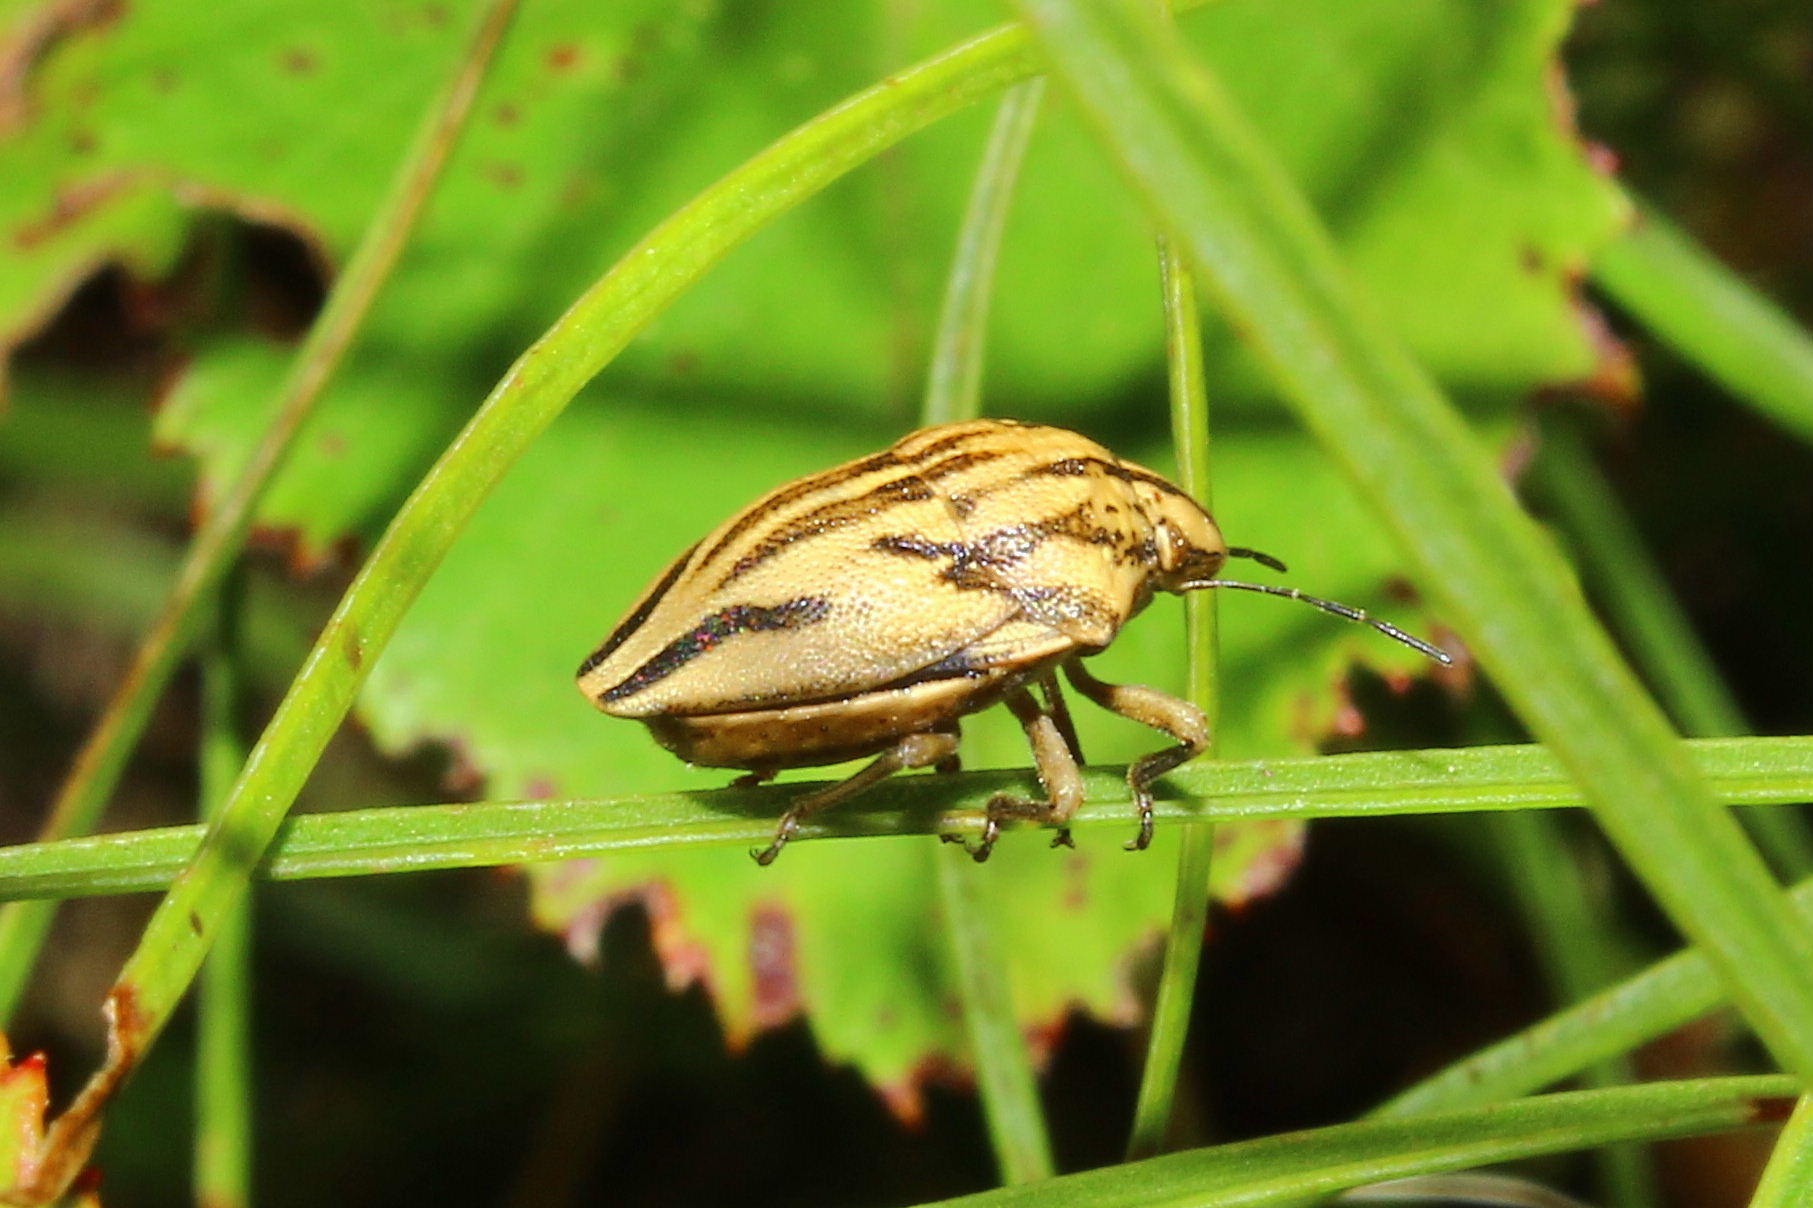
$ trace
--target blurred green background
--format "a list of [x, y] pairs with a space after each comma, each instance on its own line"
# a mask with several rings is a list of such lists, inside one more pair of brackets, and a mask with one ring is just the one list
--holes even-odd
[[[801, 846], [768, 873], [735, 852], [661, 853], [542, 873], [441, 874], [282, 886], [257, 896], [257, 1197], [265, 1203], [902, 1203], [989, 1186], [994, 1168], [963, 1063], [923, 838]], [[1298, 177], [1383, 311], [1518, 469], [1558, 423], [1588, 443], [1755, 733], [1813, 733], [1809, 449], [1734, 402], [1593, 292], [1585, 278], [1627, 218], [1614, 174], [1804, 322], [1813, 313], [1810, 28], [1789, 4], [1563, 3], [1276, 6], [1225, 0], [1184, 24]], [[8, 398], [0, 423], [0, 841], [26, 841], [172, 576], [192, 520], [242, 462], [292, 353], [466, 35], [465, 5], [263, 3], [220, 13], [138, 6], [45, 32], [45, 4], [0, 4], [0, 153], [0, 342]], [[953, 117], [847, 180], [735, 254], [602, 375], [488, 502], [412, 613], [303, 798], [309, 809], [714, 786], [572, 693], [570, 671], [669, 557], [761, 489], [885, 444], [912, 426], [945, 270], [988, 115]], [[418, 236], [265, 506], [247, 583], [248, 734], [255, 734], [365, 548], [499, 372], [625, 245], [701, 187], [838, 98], [981, 28], [970, 5], [589, 5], [528, 0]], [[1464, 820], [1338, 823], [1249, 833], [1216, 870], [1222, 897], [1181, 1101], [1189, 1140], [1232, 1139], [1348, 1118], [1443, 1062], [1541, 1014], [1552, 1001], [1520, 902], [1486, 829]], [[1169, 465], [1156, 273], [1140, 214], [1057, 97], [1044, 114], [1009, 222], [990, 340], [988, 411], [1078, 427], [1148, 464]], [[1138, 1073], [1137, 1022], [1170, 897], [1170, 848], [1122, 858], [1113, 834], [1068, 861], [1031, 836], [1004, 845], [991, 887], [1026, 1024], [1050, 1056], [1044, 1092], [1062, 1170], [1118, 1159]], [[1415, 656], [1305, 610], [1244, 598], [1225, 603], [1226, 756], [1518, 740], [1488, 688], [1408, 682]], [[1280, 407], [1231, 334], [1210, 322], [1218, 516], [1231, 539], [1288, 558], [1295, 584], [1430, 629], [1391, 547]], [[66, 1087], [98, 1058], [97, 1005], [149, 904], [100, 898], [66, 907], [12, 1039], [50, 1053], [53, 1085]], [[181, 1019], [121, 1101], [99, 1153], [111, 1199], [157, 1204], [186, 1194], [190, 1041]], [[164, 702], [109, 813], [108, 830], [193, 817], [197, 691], [185, 676]], [[1665, 1149], [1667, 1204], [1743, 1203], [1762, 1148], [1748, 1138]], [[1672, 942], [1583, 824], [1571, 836], [1632, 962]], [[1178, 687], [1177, 608], [1157, 605], [1102, 660], [1109, 675]], [[751, 953], [773, 911], [788, 922], [803, 1019], [763, 1003]], [[1712, 1024], [1643, 1054], [1646, 1073], [1747, 1069], [1745, 1049]], [[1024, 766], [1023, 744], [1002, 718], [973, 725], [969, 766]], [[1091, 760], [1123, 760], [1153, 745], [1129, 725], [1085, 717]], [[1592, 1195], [1592, 1170], [1572, 1160], [1535, 1173]]]

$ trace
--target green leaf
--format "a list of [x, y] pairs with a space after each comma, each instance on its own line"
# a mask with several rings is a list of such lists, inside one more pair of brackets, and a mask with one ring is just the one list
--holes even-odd
[[[967, 116], [942, 125], [742, 247], [644, 334], [486, 505], [378, 665], [360, 708], [387, 745], [447, 740], [499, 795], [640, 792], [721, 784], [665, 757], [633, 726], [597, 717], [569, 687], [571, 669], [671, 555], [763, 488], [888, 442], [913, 382], [982, 128]], [[433, 214], [262, 515], [315, 555], [345, 533], [372, 533], [499, 369], [620, 247], [729, 165], [848, 90], [973, 28], [969, 5], [929, 4], [901, 47], [859, 13], [774, 8], [728, 29], [660, 6], [634, 12], [570, 2], [528, 5]], [[1552, 113], [1548, 73], [1562, 24], [1551, 5], [1418, 4], [1389, 16], [1322, 0], [1289, 14], [1229, 3], [1186, 18], [1186, 32], [1228, 70], [1404, 334], [1502, 429], [1505, 399], [1593, 367], [1566, 280], [1610, 232], [1619, 207]], [[210, 26], [208, 58], [191, 55], [193, 14], [140, 9], [56, 47], [35, 78], [46, 117], [0, 151], [0, 171], [25, 182], [0, 222], [56, 212], [57, 190], [120, 178], [130, 182], [0, 267], [0, 331], [28, 330], [95, 258], [118, 253], [146, 274], [172, 263], [195, 213], [178, 206], [172, 181], [206, 181], [206, 198], [304, 230], [332, 261], [344, 253], [432, 79], [417, 63], [451, 54], [451, 32], [428, 23], [275, 0]], [[991, 326], [991, 411], [1082, 424], [1156, 467], [1169, 465], [1156, 399], [1144, 423], [1107, 409], [1156, 371], [1163, 338], [1147, 226], [1071, 110], [1040, 124], [1008, 226]], [[1344, 480], [1278, 417], [1228, 332], [1212, 332], [1209, 358], [1232, 405], [1218, 419], [1218, 513], [1232, 539], [1289, 557], [1301, 586], [1414, 624], [1414, 609], [1390, 598], [1402, 560]], [[1296, 751], [1325, 731], [1338, 706], [1331, 688], [1356, 658], [1397, 673], [1420, 667], [1416, 656], [1302, 609], [1245, 599], [1226, 610], [1224, 750], [1247, 755]], [[564, 927], [655, 881], [671, 888], [674, 976], [705, 975], [734, 1034], [759, 1023], [745, 955], [764, 883], [725, 872], [726, 854], [620, 857], [539, 889], [543, 916]], [[282, 351], [226, 322], [203, 333], [159, 421], [160, 438], [198, 452], [206, 490], [226, 479], [257, 430]], [[1122, 970], [1165, 917], [1168, 893], [1134, 864], [1088, 860], [1089, 967], [1015, 975], [1034, 1023], [1078, 1003], [1116, 1020], [1134, 1017]], [[923, 858], [869, 845], [849, 857], [886, 899], [892, 950], [918, 952], [928, 911]], [[1155, 606], [1102, 659], [1103, 675], [1183, 690], [1173, 602]], [[862, 1016], [826, 1042], [890, 1086], [953, 1041], [947, 1017], [926, 1018], [861, 1055]], [[1289, 868], [1298, 839], [1278, 826], [1224, 838], [1217, 874], [1236, 897]], [[1035, 920], [1079, 896], [1061, 857], [997, 877]], [[1003, 719], [980, 718], [965, 754], [970, 766], [1025, 766], [1023, 740]], [[1094, 761], [1127, 759], [1155, 743], [1135, 726], [1084, 718], [1086, 749]], [[840, 876], [798, 871], [785, 895], [801, 915], [844, 909]], [[196, 121], [256, 72], [275, 76], [267, 101], [234, 123]], [[808, 1006], [860, 1008], [875, 992], [839, 981]], [[1310, 98], [1288, 81], [1307, 67], [1325, 90]], [[943, 1011], [941, 982], [915, 1001]], [[343, 90], [365, 78], [355, 118]], [[68, 97], [88, 96], [77, 132]]]
[[[160, 613], [149, 627], [40, 826], [40, 837], [53, 838], [92, 831], [152, 710], [184, 652], [200, 613], [244, 544], [263, 494], [331, 378], [413, 231], [472, 112], [472, 104], [516, 6], [514, 0], [493, 0], [456, 65], [458, 69], [429, 106], [395, 171], [393, 183], [367, 225], [365, 234], [284, 376], [270, 391], [270, 419], [199, 529]], [[0, 913], [0, 1019], [9, 1018], [49, 928], [49, 910], [27, 905]]]

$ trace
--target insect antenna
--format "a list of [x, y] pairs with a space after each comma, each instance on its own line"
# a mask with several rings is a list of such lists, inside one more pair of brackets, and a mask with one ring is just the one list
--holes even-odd
[[[1351, 606], [1309, 595], [1295, 588], [1213, 579], [1190, 582], [1182, 585], [1183, 590], [1206, 589], [1236, 589], [1283, 597], [1303, 602], [1324, 611], [1365, 624], [1443, 665], [1451, 665], [1453, 661], [1449, 654], [1437, 647], [1408, 633], [1392, 624]], [[1229, 549], [1230, 556], [1254, 556], [1251, 552]], [[1278, 561], [1259, 554], [1256, 559], [1269, 566]]]
[[1268, 568], [1281, 573], [1288, 573], [1288, 568], [1282, 560], [1258, 550], [1242, 547], [1228, 547], [1226, 553], [1228, 557], [1253, 560]]

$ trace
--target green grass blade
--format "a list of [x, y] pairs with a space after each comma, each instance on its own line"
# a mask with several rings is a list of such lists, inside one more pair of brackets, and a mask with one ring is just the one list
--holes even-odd
[[[940, 908], [961, 995], [963, 1013], [989, 1135], [1002, 1181], [1014, 1185], [1051, 1177], [1054, 1167], [1034, 1070], [1005, 973], [1006, 965], [978, 872], [960, 851], [936, 854]], [[926, 426], [976, 418], [981, 413], [990, 299], [1007, 215], [1021, 163], [1035, 126], [1045, 87], [1042, 77], [1013, 87], [1001, 101], [978, 168], [952, 264], [931, 357], [921, 421]]]
[[[1528, 477], [1529, 489], [1551, 512], [1573, 546], [1584, 581], [1665, 706], [1685, 733], [1697, 737], [1735, 736], [1750, 730], [1700, 641], [1643, 546], [1642, 540], [1589, 454], [1577, 424], [1555, 416], [1543, 427], [1542, 446]], [[1742, 819], [1779, 874], [1794, 879], [1813, 873], [1813, 835], [1803, 821], [1788, 811], [1747, 811]]]
[[1770, 301], [1699, 246], [1652, 207], [1643, 206], [1632, 230], [1602, 253], [1593, 270], [1593, 281], [1659, 338], [1751, 407], [1804, 440], [1813, 440], [1813, 339]]
[[977, 417], [982, 411], [981, 395], [989, 314], [1001, 243], [1020, 167], [1042, 105], [1046, 81], [1041, 76], [1010, 89], [1000, 103], [969, 198], [942, 305], [929, 368], [920, 424], [931, 426]]
[[[227, 913], [202, 971], [198, 993], [196, 1057], [196, 1148], [194, 1158], [195, 1201], [210, 1208], [242, 1208], [250, 1203], [252, 1158], [251, 901]], [[219, 809], [245, 757], [245, 748], [237, 733], [241, 689], [238, 668], [237, 616], [243, 599], [242, 582], [231, 578], [221, 585], [218, 634], [202, 659], [203, 701], [200, 791], [206, 817]]]
[[1457, 631], [1531, 730], [1554, 750], [1583, 788], [1614, 843], [1678, 927], [1706, 952], [1732, 987], [1735, 1001], [1783, 1067], [1813, 1082], [1813, 931], [1794, 915], [1734, 819], [1716, 809], [1681, 744], [1586, 608], [1564, 563], [1515, 501], [1479, 440], [1352, 287], [1320, 222], [1214, 77], [1144, 7], [1097, 0], [1019, 0], [1060, 76], [1077, 96], [1108, 148], [1165, 229], [1175, 233], [1236, 327], [1245, 333], [1309, 428], [1374, 506]]
[[1359, 1122], [1190, 1151], [941, 1202], [953, 1208], [1004, 1208], [1032, 1204], [1044, 1208], [1152, 1208], [1191, 1205], [1201, 1208], [1244, 1208], [1301, 1203], [1361, 1185], [1603, 1145], [1617, 1141], [1705, 1134], [1753, 1126], [1788, 1113], [1796, 1083], [1790, 1077], [1775, 1076], [1697, 1080], [1548, 1095], [1493, 1106], [1399, 1120]]
[[162, 1028], [193, 977], [221, 916], [237, 902], [282, 819], [409, 605], [481, 501], [573, 396], [643, 328], [729, 251], [775, 218], [913, 131], [1033, 71], [1025, 37], [1010, 29], [983, 36], [846, 101], [782, 139], [712, 186], [646, 235], [517, 360], [396, 515], [333, 614], [249, 758], [223, 813], [155, 913], [109, 996], [110, 1060], [66, 1116], [55, 1142], [79, 1132]]
[[[240, 472], [202, 522], [169, 593], [97, 725], [84, 744], [39, 833], [43, 840], [88, 833], [94, 828], [157, 701], [193, 639], [206, 605], [244, 542], [263, 491], [280, 468], [294, 438], [339, 365], [411, 235], [471, 110], [471, 104], [515, 7], [515, 0], [500, 0], [488, 11], [445, 94], [433, 101], [389, 191], [295, 358], [270, 424]], [[10, 1020], [47, 933], [54, 908], [31, 902], [0, 911], [0, 1028]]]
[[[1595, 907], [1579, 851], [1569, 841], [1564, 818], [1538, 811], [1509, 811], [1494, 816], [1493, 823], [1512, 887], [1555, 1002], [1576, 1003], [1601, 989], [1627, 962], [1611, 930], [1609, 913]], [[1613, 1145], [1595, 1156], [1603, 1196], [1613, 1208], [1643, 1208], [1656, 1202], [1653, 1172], [1646, 1153], [1636, 1145]], [[1636, 1080], [1632, 1064], [1627, 1054], [1608, 1055], [1583, 1071], [1582, 1084], [1591, 1087], [1619, 1086]]]
[[1004, 1184], [1023, 1184], [1049, 1178], [1055, 1169], [1039, 1098], [1037, 1081], [1012, 1002], [1005, 961], [991, 917], [983, 902], [985, 867], [976, 865], [960, 847], [935, 852], [946, 933], [963, 990], [962, 1009], [976, 1064], [979, 1088], [993, 1150]]
[[1813, 1203], [1813, 1096], [1802, 1096], [1778, 1139], [1773, 1153], [1748, 1208], [1802, 1208]]
[[1587, 588], [1603, 608], [1664, 705], [1685, 731], [1696, 737], [1737, 736], [1751, 731], [1705, 650], [1644, 547], [1642, 540], [1592, 459], [1577, 424], [1558, 416], [1543, 425], [1540, 450], [1528, 477], [1529, 490], [1549, 510], [1568, 539]]
[[[1611, 987], [1470, 1056], [1425, 1079], [1381, 1105], [1375, 1115], [1407, 1115], [1492, 1102], [1535, 1091], [1571, 1077], [1606, 1057], [1631, 1051], [1711, 1011], [1728, 1000], [1723, 986], [1702, 953], [1682, 951]], [[1796, 886], [1791, 895], [1803, 917], [1813, 921], [1813, 878]]]
[[[1213, 823], [1199, 822], [1185, 826], [1179, 853], [1172, 914], [1127, 1150], [1129, 1160], [1151, 1156], [1164, 1149], [1196, 991], [1208, 918], [1215, 835]], [[1179, 485], [1212, 511], [1206, 372], [1194, 276], [1175, 243], [1161, 237], [1158, 249], [1165, 319], [1170, 403], [1179, 467]], [[1185, 629], [1189, 699], [1205, 712], [1211, 737], [1205, 758], [1218, 758], [1220, 701], [1216, 675], [1218, 648], [1216, 602], [1213, 593], [1197, 592], [1186, 598]]]
[[[772, 837], [773, 820], [803, 788], [794, 785], [608, 798], [395, 807], [296, 817], [284, 826], [259, 876], [283, 880], [506, 865], [644, 849], [759, 845]], [[1173, 771], [1155, 787], [1157, 817], [1163, 826], [1198, 821], [1392, 816], [1582, 806], [1580, 791], [1547, 751], [1528, 745], [1360, 754], [1289, 760], [1196, 763]], [[186, 826], [0, 848], [0, 899], [142, 892], [164, 889], [194, 856], [205, 830]], [[920, 835], [975, 829], [988, 799], [997, 792], [1027, 793], [1031, 784], [1022, 771], [895, 777], [846, 807], [810, 821], [795, 842], [834, 837]], [[1697, 741], [1688, 745], [1703, 773], [1724, 802], [1763, 805], [1813, 799], [1813, 737]], [[1124, 825], [1129, 804], [1123, 769], [1110, 767], [1085, 772], [1086, 801], [1073, 826]]]

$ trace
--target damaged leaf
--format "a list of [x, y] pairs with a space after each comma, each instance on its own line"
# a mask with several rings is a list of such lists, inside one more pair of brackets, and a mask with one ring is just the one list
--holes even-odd
[[[681, 766], [635, 725], [602, 717], [574, 691], [571, 674], [651, 576], [728, 513], [779, 482], [885, 446], [907, 426], [941, 282], [987, 115], [955, 117], [805, 207], [731, 257], [615, 364], [489, 499], [384, 653], [362, 695], [361, 716], [388, 748], [446, 741], [496, 798], [719, 786], [727, 777]], [[893, 68], [975, 32], [973, 7], [939, 0], [896, 22], [856, 8], [741, 11], [553, 2], [526, 6], [431, 212], [347, 365], [264, 504], [263, 522], [294, 533], [304, 561], [380, 525], [504, 366], [621, 248], [698, 189], [789, 128]], [[1317, 203], [1378, 305], [1490, 433], [1504, 433], [1522, 393], [1596, 372], [1571, 280], [1621, 220], [1619, 200], [1573, 140], [1552, 61], [1572, 4], [1422, 0], [1381, 14], [1323, 0], [1292, 8], [1224, 0], [1183, 23]], [[37, 331], [94, 265], [111, 260], [148, 279], [171, 273], [214, 210], [286, 227], [329, 269], [351, 246], [464, 28], [459, 4], [333, 5], [260, 0], [222, 15], [137, 5], [55, 41], [31, 70], [18, 128], [1, 142], [0, 272], [0, 351]], [[853, 1063], [908, 1112], [923, 1074], [956, 1060], [962, 1045], [929, 861], [960, 856], [925, 838], [798, 844], [767, 871], [734, 852], [650, 853], [532, 871], [536, 917], [585, 953], [610, 909], [642, 901], [673, 983], [705, 983], [733, 1042], [803, 1013], [828, 1056]], [[1161, 330], [1150, 231], [1072, 113], [1060, 100], [1036, 132], [1008, 228], [991, 331], [989, 412], [1079, 426], [1124, 454], [1165, 470]], [[1169, 856], [1123, 854], [1114, 834], [1053, 854], [1038, 835], [1008, 835], [984, 878], [1025, 1029], [1049, 1039], [1073, 1006], [1122, 1023], [1137, 1019], [1145, 945], [1170, 914]], [[1230, 540], [1286, 558], [1294, 584], [1426, 629], [1413, 597], [1392, 590], [1400, 562], [1345, 483], [1283, 415], [1230, 331], [1212, 332], [1218, 516]], [[1300, 750], [1327, 735], [1340, 703], [1334, 688], [1356, 657], [1400, 675], [1421, 667], [1416, 655], [1307, 609], [1246, 597], [1223, 606], [1224, 752], [1241, 757]], [[237, 317], [185, 329], [156, 437], [197, 457], [203, 497], [233, 472], [260, 428], [289, 349]], [[1179, 607], [1167, 599], [1134, 622], [1096, 666], [1102, 676], [1180, 690]], [[1290, 871], [1303, 838], [1294, 828], [1226, 828], [1216, 878], [1229, 901], [1266, 891]], [[967, 767], [1027, 767], [1024, 739], [1005, 715], [968, 719]], [[1077, 716], [1091, 762], [1123, 761], [1155, 747], [1152, 734], [1083, 706]]]

